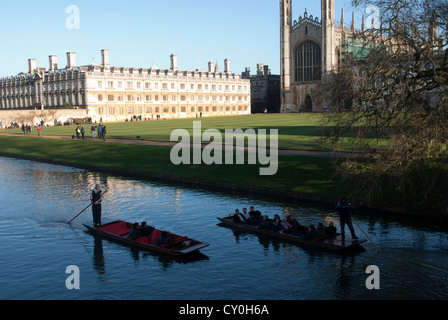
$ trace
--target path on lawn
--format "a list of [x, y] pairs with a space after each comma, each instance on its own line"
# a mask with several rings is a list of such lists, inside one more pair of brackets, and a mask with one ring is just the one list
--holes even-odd
[[[338, 152], [315, 151], [297, 150], [287, 150], [282, 149], [278, 150], [278, 155], [305, 156], [316, 157], [335, 158], [361, 157], [362, 155], [350, 153]], [[148, 146], [157, 146], [172, 147], [178, 144], [177, 142], [168, 142], [154, 141], [131, 139], [119, 139], [107, 138], [105, 142], [98, 138], [93, 138], [87, 137], [83, 140], [87, 141], [95, 141], [103, 143], [117, 143]], [[52, 139], [69, 140], [81, 140], [83, 139], [74, 139], [70, 136], [48, 136], [42, 135], [42, 138]], [[5, 136], [23, 136], [20, 134], [0, 133], [0, 135]], [[32, 137], [39, 138], [34, 133], [33, 135], [27, 135], [28, 137]], [[203, 144], [202, 147], [203, 148], [209, 144]], [[269, 145], [266, 149], [269, 154]], [[245, 150], [248, 151], [248, 147], [244, 147]]]

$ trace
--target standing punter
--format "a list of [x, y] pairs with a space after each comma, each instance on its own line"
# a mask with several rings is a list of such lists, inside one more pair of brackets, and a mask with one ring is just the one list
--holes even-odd
[[335, 209], [338, 214], [339, 214], [341, 227], [341, 233], [342, 239], [345, 239], [345, 225], [347, 225], [351, 233], [352, 237], [353, 240], [357, 240], [358, 238], [355, 233], [355, 231], [352, 224], [351, 213], [351, 212], [353, 208], [350, 202], [347, 201], [346, 197], [343, 196], [336, 204], [336, 208]]
[[102, 193], [101, 186], [100, 184], [96, 184], [95, 188], [92, 191], [90, 198], [92, 205], [93, 222], [95, 226], [100, 226], [101, 224], [101, 216], [102, 208], [101, 203], [103, 199]]

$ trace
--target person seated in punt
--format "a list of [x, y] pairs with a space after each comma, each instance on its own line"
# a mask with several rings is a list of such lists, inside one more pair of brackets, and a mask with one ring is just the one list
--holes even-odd
[[337, 230], [333, 223], [334, 222], [329, 222], [329, 226], [325, 228], [326, 237], [327, 236], [335, 236], [337, 234]]
[[247, 208], [243, 208], [243, 212], [239, 214], [241, 215], [239, 216], [241, 216], [243, 221], [248, 224], [251, 225], [253, 225], [252, 219], [251, 215], [247, 212]]
[[268, 215], [264, 215], [262, 221], [258, 226], [259, 229], [264, 229], [271, 230], [272, 226], [272, 221], [270, 220], [269, 219]]
[[262, 215], [260, 211], [254, 209], [254, 206], [251, 206], [248, 214], [246, 210], [244, 207], [243, 211], [245, 215], [249, 215], [248, 223], [255, 226], [261, 223], [262, 219]]
[[289, 234], [292, 232], [292, 226], [287, 220], [287, 218], [283, 218], [281, 224], [282, 229], [281, 230], [280, 232], [282, 233]]
[[303, 237], [303, 239], [308, 240], [312, 240], [317, 238], [318, 236], [317, 232], [314, 225], [310, 225], [307, 232]]
[[324, 225], [320, 222], [319, 221], [316, 231], [318, 235], [318, 238], [325, 238], [326, 234], [326, 231]]
[[174, 242], [175, 242], [175, 238], [172, 234], [171, 232], [163, 231], [161, 235], [157, 238], [157, 240], [155, 244], [157, 246], [159, 246], [163, 244], [170, 244]]
[[307, 232], [307, 228], [303, 226], [291, 215], [290, 214], [287, 218], [287, 221], [292, 227], [291, 233], [298, 236], [305, 234]]
[[233, 222], [238, 223], [246, 223], [246, 219], [244, 217], [240, 212], [239, 209], [235, 209], [235, 212], [233, 216]]
[[138, 223], [134, 223], [134, 224], [129, 234], [129, 239], [133, 240], [137, 240], [138, 239], [142, 236], [141, 233], [141, 227]]
[[155, 229], [154, 227], [150, 226], [148, 226], [146, 222], [142, 222], [140, 232], [141, 236], [149, 237], [151, 234]]
[[280, 232], [282, 229], [281, 220], [279, 215], [277, 214], [275, 214], [272, 222], [271, 229], [274, 232]]

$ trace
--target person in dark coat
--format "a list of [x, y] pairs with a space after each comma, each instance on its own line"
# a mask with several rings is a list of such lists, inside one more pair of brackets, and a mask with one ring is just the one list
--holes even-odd
[[350, 202], [347, 201], [346, 197], [341, 197], [340, 201], [337, 202], [336, 205], [335, 209], [338, 214], [340, 219], [341, 229], [341, 233], [343, 240], [345, 237], [345, 225], [347, 225], [348, 226], [352, 236], [352, 240], [353, 238], [355, 240], [359, 238], [356, 236], [354, 228], [352, 224], [351, 216], [351, 212], [353, 208]]
[[100, 184], [96, 184], [95, 188], [93, 189], [91, 194], [90, 199], [92, 203], [92, 207], [93, 221], [95, 226], [100, 226], [101, 224], [101, 218], [102, 208], [101, 204], [103, 199], [102, 193], [101, 186]]
[[325, 232], [326, 236], [335, 236], [337, 234], [337, 230], [332, 221], [331, 223], [330, 221], [329, 226], [328, 225], [325, 229]]
[[154, 227], [150, 226], [148, 226], [146, 222], [142, 222], [140, 232], [142, 236], [144, 236], [149, 237], [151, 234], [155, 229]]
[[105, 126], [103, 126], [102, 131], [102, 137], [104, 141], [106, 141], [107, 131], [107, 127]]
[[141, 232], [141, 227], [138, 223], [134, 223], [134, 224], [129, 234], [129, 238], [132, 240], [136, 240], [142, 237]]
[[262, 222], [259, 224], [258, 228], [260, 229], [264, 229], [271, 230], [272, 226], [272, 221], [270, 220], [269, 219], [268, 215], [264, 215], [263, 218]]
[[175, 242], [175, 238], [172, 234], [171, 232], [163, 231], [161, 235], [157, 238], [157, 240], [155, 244], [157, 246], [159, 246], [163, 244], [169, 244]]

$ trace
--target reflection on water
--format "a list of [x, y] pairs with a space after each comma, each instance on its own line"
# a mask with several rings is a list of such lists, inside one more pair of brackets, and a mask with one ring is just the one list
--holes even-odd
[[[0, 157], [0, 231], [0, 299], [213, 299], [246, 300], [357, 299], [448, 299], [448, 254], [447, 227], [400, 218], [356, 212], [355, 219], [383, 251], [380, 255], [370, 241], [364, 245], [365, 251], [352, 254], [333, 253], [299, 246], [218, 226], [217, 216], [225, 216], [239, 208], [254, 206], [264, 214], [292, 214], [303, 224], [338, 222], [332, 209], [238, 194], [188, 188], [97, 173], [73, 168]], [[138, 250], [92, 236], [84, 230], [82, 223], [92, 218], [89, 209], [70, 225], [66, 224], [89, 204], [89, 192], [97, 182], [108, 192], [103, 205], [103, 216], [134, 222], [146, 221], [152, 225], [206, 242], [211, 245], [190, 257], [175, 258]], [[65, 288], [65, 268], [70, 265], [77, 265], [81, 271], [81, 290], [71, 291]], [[365, 284], [367, 277], [365, 271], [368, 265], [377, 265], [381, 271], [381, 289], [376, 291], [367, 290]], [[149, 290], [155, 284], [160, 285], [163, 290]]]

